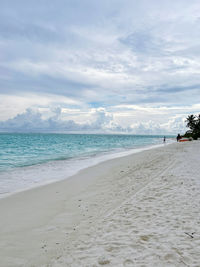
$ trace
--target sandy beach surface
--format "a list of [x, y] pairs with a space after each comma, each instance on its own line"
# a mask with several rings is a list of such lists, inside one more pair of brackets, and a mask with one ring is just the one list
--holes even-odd
[[169, 266], [200, 266], [200, 140], [191, 142], [176, 143], [124, 157], [104, 162], [82, 171], [77, 175], [65, 180], [26, 191], [18, 193], [0, 200], [0, 267], [12, 266], [16, 267], [21, 266], [35, 267], [42, 266], [72, 266], [76, 267], [85, 266]]

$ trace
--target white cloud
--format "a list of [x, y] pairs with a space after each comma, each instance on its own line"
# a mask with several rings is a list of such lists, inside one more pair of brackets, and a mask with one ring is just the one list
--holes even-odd
[[158, 117], [158, 121], [154, 120], [142, 120], [142, 114], [140, 114], [140, 118], [135, 117], [130, 124], [126, 122], [121, 123], [115, 118], [114, 113], [108, 111], [104, 108], [91, 109], [80, 113], [79, 110], [67, 109], [63, 109], [58, 107], [47, 111], [49, 116], [44, 116], [43, 112], [45, 113], [43, 109], [38, 110], [27, 109], [25, 112], [3, 122], [0, 122], [0, 131], [32, 132], [78, 132], [115, 133], [147, 134], [175, 134], [178, 132], [184, 133], [186, 129], [185, 124], [185, 117], [180, 115], [172, 116], [170, 120], [160, 123]]
[[59, 103], [62, 106], [78, 106], [83, 105], [80, 101], [72, 99], [68, 97], [56, 95], [46, 94], [40, 94], [26, 93], [28, 94], [8, 95], [4, 94], [0, 94], [0, 121], [6, 120], [10, 118], [12, 118], [16, 116], [16, 114], [20, 114], [24, 112], [25, 110], [29, 108], [33, 109], [36, 108], [36, 109], [41, 108], [47, 108], [48, 111], [50, 106], [51, 107], [58, 106]]
[[104, 109], [94, 111], [92, 110], [95, 120], [90, 123], [83, 123], [79, 124], [72, 120], [65, 120], [61, 119], [61, 114], [62, 110], [59, 108], [53, 110], [53, 115], [46, 119], [42, 119], [42, 114], [36, 110], [28, 109], [23, 113], [18, 115], [12, 119], [7, 119], [9, 120], [0, 123], [0, 131], [8, 131], [27, 132], [75, 132], [79, 131], [86, 132], [95, 131], [100, 132], [104, 131], [107, 125], [112, 119], [112, 117], [105, 113]]
[[186, 126], [186, 117], [180, 116], [176, 116], [172, 118], [167, 122], [162, 125], [168, 132], [178, 133], [183, 134], [188, 130]]

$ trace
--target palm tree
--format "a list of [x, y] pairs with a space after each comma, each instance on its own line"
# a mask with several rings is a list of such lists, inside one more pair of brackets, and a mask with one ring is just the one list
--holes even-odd
[[194, 130], [196, 125], [196, 117], [193, 115], [189, 115], [186, 120], [187, 124], [186, 126], [192, 130]]
[[196, 116], [192, 115], [189, 115], [186, 120], [187, 124], [186, 126], [191, 129], [189, 130], [191, 131], [189, 131], [191, 135], [194, 139], [196, 139], [200, 137], [200, 114]]

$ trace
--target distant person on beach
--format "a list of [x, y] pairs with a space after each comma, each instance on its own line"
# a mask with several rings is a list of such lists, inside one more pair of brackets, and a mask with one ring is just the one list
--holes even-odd
[[177, 143], [181, 138], [180, 134], [179, 133], [177, 136]]
[[163, 141], [165, 144], [166, 138], [166, 137], [164, 136]]

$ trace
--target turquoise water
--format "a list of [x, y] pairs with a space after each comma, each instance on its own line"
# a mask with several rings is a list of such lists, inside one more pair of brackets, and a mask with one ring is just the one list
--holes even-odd
[[11, 168], [29, 166], [55, 160], [67, 160], [67, 159], [85, 156], [91, 156], [105, 152], [112, 151], [118, 149], [126, 149], [137, 148], [141, 146], [156, 144], [162, 142], [163, 136], [150, 136], [128, 135], [83, 135], [75, 134], [0, 134], [0, 171], [10, 170]]
[[[0, 194], [12, 192], [25, 188], [28, 188], [41, 183], [63, 179], [71, 175], [84, 168], [104, 160], [125, 154], [129, 151], [154, 145], [158, 145], [163, 143], [163, 136], [151, 136], [129, 135], [109, 135], [75, 134], [8, 134], [0, 133]], [[171, 136], [166, 139], [169, 141]]]

